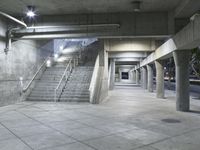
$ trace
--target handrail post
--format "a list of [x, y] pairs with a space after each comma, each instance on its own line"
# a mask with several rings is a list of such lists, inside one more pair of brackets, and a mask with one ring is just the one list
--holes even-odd
[[54, 99], [55, 103], [57, 100], [57, 90], [55, 88]]
[[76, 59], [74, 57], [73, 61], [74, 69], [76, 66]]
[[[71, 72], [72, 68], [72, 59], [70, 59], [69, 63], [68, 63], [64, 72], [57, 86], [57, 88], [56, 86], [54, 93], [55, 91], [54, 96], [54, 101], [57, 102], [57, 98], [58, 99], [60, 95], [57, 97], [57, 91], [58, 91], [63, 80], [65, 77], [65, 82], [66, 82]], [[62, 87], [61, 91], [62, 93], [62, 91], [64, 87]]]
[[71, 71], [72, 65], [70, 60], [70, 62], [70, 73]]

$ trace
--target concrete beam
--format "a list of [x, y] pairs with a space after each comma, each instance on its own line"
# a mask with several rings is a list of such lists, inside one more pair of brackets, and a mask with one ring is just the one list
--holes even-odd
[[109, 56], [107, 57], [112, 58], [142, 58], [140, 59], [147, 57], [148, 55], [148, 53], [146, 52], [136, 52], [132, 51], [134, 52], [109, 52]]
[[142, 59], [138, 58], [116, 58], [115, 60], [118, 62], [138, 62]]
[[199, 46], [200, 42], [200, 27], [199, 29], [200, 21], [200, 15], [197, 15], [193, 21], [192, 21], [184, 28], [173, 37], [171, 38], [162, 45], [154, 52], [152, 53], [146, 58], [142, 61], [141, 60], [139, 68], [140, 67], [145, 66], [157, 60], [162, 59], [160, 60], [170, 57], [172, 57], [172, 52], [179, 50], [186, 50], [195, 48]]
[[128, 38], [130, 39], [106, 39], [104, 44], [105, 44], [106, 49], [108, 52], [112, 51], [116, 52], [118, 51], [122, 52], [125, 51], [123, 52], [132, 51], [148, 51], [150, 52], [155, 50], [156, 46], [155, 40], [147, 39], [132, 39]]
[[182, 0], [180, 4], [179, 2], [180, 5], [175, 9], [175, 13], [174, 13], [176, 18], [186, 18], [191, 17], [194, 13], [198, 11], [200, 7], [200, 1], [194, 0]]

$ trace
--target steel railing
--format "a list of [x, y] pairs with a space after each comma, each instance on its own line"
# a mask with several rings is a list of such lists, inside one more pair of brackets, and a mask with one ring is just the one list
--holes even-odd
[[[72, 67], [73, 64], [72, 59], [70, 59], [68, 64], [67, 65], [65, 70], [56, 88], [55, 87], [54, 96], [54, 101], [57, 102], [59, 97], [61, 94], [63, 90], [65, 85], [61, 87], [61, 82], [62, 84], [64, 79], [65, 83], [69, 78], [70, 75], [72, 71], [73, 65]], [[60, 91], [60, 93], [57, 92]]]
[[22, 91], [25, 93], [29, 88], [37, 76], [43, 68], [44, 67], [46, 67], [46, 64], [50, 57], [47, 57], [40, 67], [39, 68], [30, 81], [24, 89], [23, 87]]

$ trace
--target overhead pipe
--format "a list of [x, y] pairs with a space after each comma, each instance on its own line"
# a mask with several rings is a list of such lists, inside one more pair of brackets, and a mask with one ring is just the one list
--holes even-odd
[[[63, 38], [63, 36], [62, 34], [67, 34], [65, 33], [71, 34], [69, 33], [73, 34], [74, 33], [70, 32], [71, 30], [78, 31], [77, 29], [94, 28], [98, 29], [105, 28], [120, 28], [120, 24], [79, 24], [81, 25], [75, 24], [73, 24], [69, 25], [60, 25], [38, 26], [31, 26], [21, 30], [18, 28], [13, 29], [12, 31], [14, 31], [13, 34], [14, 36], [11, 38], [16, 39], [25, 38], [24, 36], [27, 36], [29, 39], [29, 36], [34, 36], [34, 39], [38, 37], [36, 36], [42, 36], [43, 39], [45, 35], [47, 36], [46, 38], [50, 36], [48, 35], [53, 35], [54, 38], [55, 36], [55, 35], [59, 35], [55, 37], [59, 38], [60, 35], [62, 36], [60, 37]], [[86, 35], [87, 37], [87, 33], [85, 33]], [[78, 34], [77, 31], [76, 34]], [[45, 29], [47, 30], [42, 30]]]
[[71, 24], [73, 25], [63, 25], [49, 26], [35, 26], [27, 27], [27, 29], [36, 29], [51, 28], [58, 28], [73, 27], [84, 27], [82, 28], [87, 27], [118, 27], [119, 29], [120, 25], [121, 24], [83, 24], [77, 25], [79, 24], [75, 25]]
[[[11, 48], [11, 35], [12, 29], [11, 29], [7, 31], [6, 36], [7, 37], [6, 42], [6, 46], [4, 50], [4, 51], [6, 55]], [[1, 15], [12, 20], [13, 21], [21, 25], [22, 26], [24, 27], [22, 28], [27, 28], [27, 25], [23, 22], [5, 13], [1, 11], [0, 10], [0, 15]]]
[[7, 18], [8, 18], [21, 25], [25, 28], [27, 28], [27, 25], [23, 22], [5, 13], [0, 11], [0, 15], [2, 15]]
[[[113, 27], [120, 28], [120, 24], [73, 24], [69, 25], [55, 25], [39, 26], [29, 26], [25, 29], [28, 30], [34, 29], [32, 30], [39, 29], [50, 29], [59, 28], [57, 29], [66, 28], [92, 28], [97, 27], [95, 28], [100, 28], [105, 27], [103, 28], [108, 27]], [[20, 28], [14, 28], [11, 30], [15, 32], [20, 31]]]

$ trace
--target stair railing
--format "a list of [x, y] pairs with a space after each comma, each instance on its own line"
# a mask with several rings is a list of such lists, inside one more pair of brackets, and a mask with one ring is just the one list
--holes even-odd
[[24, 93], [28, 90], [35, 79], [44, 67], [46, 68], [46, 64], [50, 57], [47, 57], [44, 61], [39, 68], [30, 81], [27, 85], [27, 86], [22, 89], [23, 94]]
[[[65, 70], [56, 88], [55, 87], [54, 96], [54, 100], [56, 103], [58, 99], [62, 92], [64, 88], [64, 86], [63, 86], [61, 87], [61, 85], [61, 84], [63, 81], [64, 79], [65, 83], [69, 78], [70, 75], [72, 71], [73, 65], [72, 67], [73, 64], [72, 59], [70, 59], [68, 64], [67, 65]], [[59, 89], [61, 90], [60, 91], [60, 93], [58, 93]], [[60, 89], [60, 86], [61, 88], [62, 89]]]

